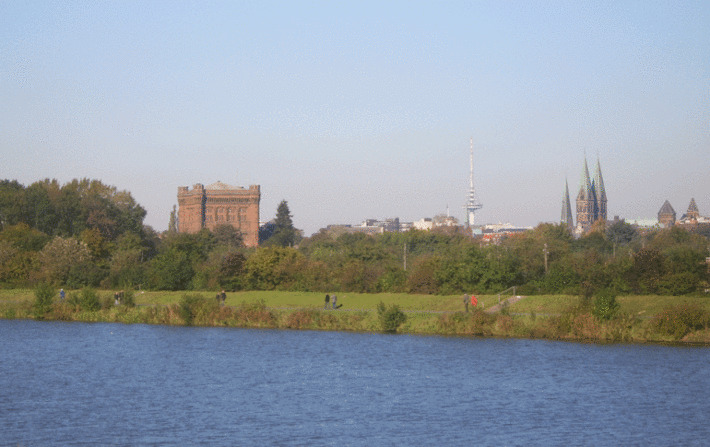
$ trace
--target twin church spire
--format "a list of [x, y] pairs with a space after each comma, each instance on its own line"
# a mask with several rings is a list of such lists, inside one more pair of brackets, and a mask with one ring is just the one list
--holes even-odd
[[561, 222], [567, 225], [570, 230], [579, 233], [587, 232], [597, 220], [607, 220], [607, 197], [599, 160], [597, 159], [596, 169], [593, 177], [590, 176], [587, 161], [585, 157], [579, 191], [576, 198], [576, 208], [577, 224], [575, 228], [572, 218], [572, 211], [568, 185], [567, 180], [565, 182], [565, 189], [562, 206]]

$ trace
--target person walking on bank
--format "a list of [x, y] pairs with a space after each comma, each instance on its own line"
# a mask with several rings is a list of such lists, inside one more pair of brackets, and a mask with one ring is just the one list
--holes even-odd
[[337, 309], [337, 304], [336, 306], [337, 301], [337, 297], [338, 296], [334, 295], [332, 297], [332, 306], [334, 310]]
[[464, 294], [463, 297], [463, 301], [465, 308], [465, 312], [468, 312], [468, 306], [470, 298], [468, 294]]
[[225, 305], [226, 297], [226, 293], [223, 289], [220, 295], [220, 299], [222, 307], [223, 306]]
[[327, 293], [325, 296], [325, 302], [324, 309], [327, 309], [329, 305], [330, 297]]

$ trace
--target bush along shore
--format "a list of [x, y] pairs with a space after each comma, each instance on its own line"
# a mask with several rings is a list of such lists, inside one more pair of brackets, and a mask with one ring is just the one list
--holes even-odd
[[225, 305], [222, 301], [197, 293], [183, 293], [176, 302], [161, 304], [146, 304], [136, 305], [133, 291], [103, 294], [87, 288], [71, 292], [63, 299], [56, 298], [56, 290], [42, 284], [33, 291], [34, 297], [0, 302], [0, 319], [31, 319], [47, 321], [110, 322], [132, 324], [147, 324], [219, 327], [375, 332], [455, 336], [509, 337], [592, 342], [670, 342], [710, 344], [710, 313], [705, 306], [693, 301], [667, 305], [650, 317], [641, 312], [634, 313], [622, 312], [614, 294], [603, 292], [592, 298], [576, 298], [568, 306], [554, 313], [529, 311], [520, 313], [513, 308], [502, 306], [501, 310], [488, 313], [479, 308], [473, 308], [469, 311], [409, 311], [401, 309], [397, 304], [386, 304], [380, 301], [374, 309], [335, 310], [321, 307], [269, 307], [264, 299], [244, 301], [236, 305]]

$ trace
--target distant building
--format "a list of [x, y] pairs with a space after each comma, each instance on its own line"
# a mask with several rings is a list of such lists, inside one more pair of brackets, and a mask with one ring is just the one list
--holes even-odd
[[497, 244], [503, 237], [521, 233], [532, 230], [532, 227], [517, 227], [509, 223], [499, 223], [497, 224], [489, 224], [481, 226], [481, 236], [483, 241], [490, 243]]
[[578, 235], [589, 231], [594, 223], [600, 220], [607, 221], [607, 196], [599, 161], [598, 159], [594, 178], [590, 177], [586, 158], [585, 157], [580, 187], [579, 191], [576, 198], [576, 227], [572, 221], [572, 211], [568, 185], [567, 181], [565, 181], [565, 190], [563, 196], [562, 205], [561, 222], [575, 231]]
[[432, 218], [423, 218], [419, 220], [414, 222], [413, 223], [412, 227], [415, 229], [420, 230], [430, 230], [434, 227], [434, 223]]
[[204, 228], [213, 230], [220, 225], [230, 225], [240, 232], [247, 247], [258, 247], [259, 235], [259, 219], [260, 185], [252, 185], [247, 189], [242, 187], [232, 186], [219, 182], [209, 185], [195, 184], [192, 190], [185, 186], [178, 187], [178, 231], [182, 233], [196, 233]]
[[433, 218], [433, 225], [436, 229], [436, 227], [454, 227], [459, 226], [459, 222], [457, 218], [449, 215], [445, 215], [441, 214], [443, 215], [438, 215]]
[[326, 229], [327, 233], [337, 236], [344, 233], [361, 233], [373, 235], [388, 232], [405, 232], [411, 230], [430, 230], [441, 227], [460, 227], [458, 220], [453, 216], [443, 215], [438, 215], [433, 218], [423, 218], [417, 221], [411, 222], [402, 222], [397, 218], [391, 218], [383, 220], [373, 219], [367, 219], [359, 225], [350, 225], [344, 224], [328, 225]]
[[658, 222], [659, 226], [667, 228], [676, 225], [683, 226], [693, 230], [706, 229], [710, 226], [710, 217], [701, 216], [694, 198], [692, 197], [686, 213], [682, 215], [680, 219], [676, 220], [676, 213], [668, 200], [665, 201], [658, 214]]
[[657, 219], [649, 218], [632, 218], [630, 219], [625, 219], [624, 221], [629, 224], [639, 229], [648, 230], [654, 229], [659, 227], [659, 223]]
[[607, 198], [599, 161], [598, 159], [594, 179], [590, 178], [586, 159], [585, 159], [580, 189], [576, 201], [577, 223], [577, 233], [583, 233], [589, 231], [594, 223], [599, 220], [607, 221]]
[[658, 224], [662, 227], [670, 227], [675, 225], [676, 219], [676, 213], [668, 200], [666, 200], [663, 204], [661, 208], [658, 213]]
[[379, 227], [383, 228], [383, 232], [400, 232], [400, 223], [399, 218], [390, 218], [383, 221], [375, 219], [368, 219], [364, 221], [360, 226], [365, 228], [369, 227]]
[[694, 199], [695, 198], [691, 198], [691, 200], [688, 209], [685, 214], [681, 217], [680, 222], [682, 224], [697, 224], [699, 219], [701, 219], [698, 208]]

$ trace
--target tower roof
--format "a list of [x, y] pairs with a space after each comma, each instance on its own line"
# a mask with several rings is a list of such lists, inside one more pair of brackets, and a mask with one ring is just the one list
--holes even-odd
[[659, 211], [659, 215], [664, 214], [670, 214], [674, 215], [676, 214], [673, 208], [668, 200], [666, 200]]
[[591, 198], [592, 192], [592, 184], [590, 178], [587, 161], [585, 157], [583, 170], [580, 183], [580, 191], [577, 198], [578, 199], [586, 200]]
[[243, 189], [242, 187], [234, 186], [226, 184], [220, 181], [218, 181], [214, 183], [209, 185], [204, 189], [211, 190], [238, 190]]
[[573, 227], [572, 212], [569, 193], [568, 183], [566, 178], [565, 183], [565, 189], [562, 202], [561, 222], [566, 224], [570, 227]]
[[594, 186], [597, 197], [600, 201], [605, 201], [607, 200], [600, 164], [598, 157], [597, 159], [596, 169], [594, 181]]
[[688, 214], [695, 213], [699, 213], [699, 211], [695, 201], [692, 197], [687, 211]]

